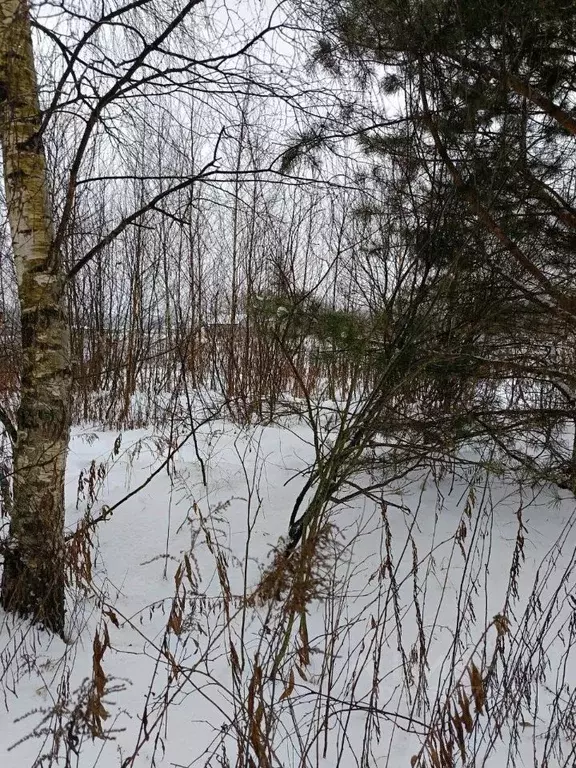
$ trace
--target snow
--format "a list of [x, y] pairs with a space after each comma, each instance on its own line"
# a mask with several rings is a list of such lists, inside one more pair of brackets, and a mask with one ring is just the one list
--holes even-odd
[[[281, 538], [286, 535], [289, 517], [314, 455], [311, 431], [301, 423], [241, 428], [220, 419], [203, 425], [166, 463], [169, 447], [179, 437], [144, 429], [124, 433], [116, 456], [113, 447], [119, 433], [77, 429], [73, 434], [68, 465], [68, 524], [72, 532], [87, 510], [97, 516], [105, 504], [114, 511], [93, 537], [97, 553], [88, 594], [78, 588], [70, 595], [67, 644], [8, 616], [2, 616], [0, 634], [0, 678], [4, 707], [0, 714], [0, 767], [42, 766], [235, 766], [252, 698], [267, 703], [270, 717], [260, 725], [276, 748], [272, 766], [406, 766], [423, 745], [425, 726], [431, 722], [435, 699], [455, 690], [459, 675], [471, 691], [466, 672], [471, 662], [487, 669], [499, 637], [493, 616], [505, 613], [509, 624], [496, 665], [500, 684], [489, 689], [489, 708], [497, 713], [510, 693], [520, 706], [513, 720], [519, 725], [518, 764], [535, 765], [536, 757], [548, 754], [550, 766], [573, 763], [549, 756], [546, 735], [560, 717], [548, 708], [561, 684], [564, 697], [570, 697], [575, 666], [571, 655], [575, 544], [573, 501], [556, 499], [549, 488], [522, 488], [478, 474], [465, 477], [413, 475], [386, 493], [387, 507], [365, 499], [333, 509], [330, 520], [337, 528], [317, 598], [307, 605], [305, 645], [300, 618], [287, 627], [281, 601], [247, 603]], [[104, 739], [83, 734], [73, 710], [83, 683], [94, 675], [94, 636], [111, 641], [100, 662], [111, 692], [105, 699]], [[511, 731], [507, 724], [488, 757], [487, 746], [495, 734], [485, 713], [466, 744], [477, 753], [476, 765], [509, 765]], [[96, 498], [77, 501], [78, 479], [93, 461], [106, 467]], [[60, 762], [47, 759], [61, 722]], [[558, 743], [571, 753], [569, 730], [558, 734]], [[515, 558], [520, 569], [517, 588], [508, 575]], [[180, 593], [184, 613], [174, 612], [174, 595]], [[304, 644], [311, 652], [308, 665], [301, 654]], [[533, 695], [523, 700], [522, 679]], [[269, 674], [275, 658], [279, 666], [274, 680]], [[538, 604], [529, 598], [536, 583]], [[234, 669], [234, 653], [245, 666]], [[258, 667], [268, 671], [258, 683]]]

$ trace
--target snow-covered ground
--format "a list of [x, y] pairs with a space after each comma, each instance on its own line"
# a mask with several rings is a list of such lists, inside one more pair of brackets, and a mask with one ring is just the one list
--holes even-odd
[[[472, 726], [453, 747], [453, 764], [504, 766], [516, 755], [520, 764], [533, 766], [547, 754], [549, 766], [573, 765], [572, 688], [576, 667], [572, 659], [575, 525], [573, 500], [556, 501], [550, 489], [523, 489], [470, 472], [469, 478], [413, 476], [384, 496], [388, 506], [364, 498], [332, 510], [336, 532], [326, 543], [316, 593], [304, 616], [288, 614], [282, 600], [249, 600], [280, 538], [286, 535], [289, 516], [315, 452], [306, 426], [240, 428], [221, 420], [200, 427], [165, 465], [171, 441], [150, 431], [125, 432], [114, 450], [117, 433], [75, 430], [68, 465], [68, 523], [72, 532], [90, 504], [93, 517], [106, 505], [114, 509], [92, 540], [97, 554], [86, 595], [78, 587], [70, 598], [67, 643], [3, 615], [0, 633], [0, 674], [3, 708], [0, 713], [0, 767], [11, 768], [34, 766], [288, 766], [406, 766], [426, 743], [442, 768], [448, 764], [428, 737], [440, 711], [452, 718], [462, 710], [462, 691], [471, 701]], [[486, 700], [475, 714], [472, 662], [479, 671]], [[88, 481], [78, 498], [79, 476], [88, 477], [92, 460], [97, 471], [91, 501]], [[93, 692], [104, 684], [107, 689], [101, 706]]]

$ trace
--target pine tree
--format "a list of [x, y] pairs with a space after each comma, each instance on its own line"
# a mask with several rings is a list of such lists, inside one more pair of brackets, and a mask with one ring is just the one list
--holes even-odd
[[[435, 294], [434, 325], [444, 329], [438, 363], [426, 369], [432, 389], [465, 393], [458, 405], [476, 434], [487, 435], [511, 457], [543, 476], [574, 488], [576, 476], [573, 450], [560, 439], [560, 425], [574, 420], [574, 346], [576, 331], [576, 207], [573, 160], [576, 130], [574, 53], [576, 49], [576, 6], [555, 0], [513, 2], [454, 0], [352, 0], [334, 5], [318, 0], [299, 2], [320, 30], [314, 58], [339, 78], [352, 75], [355, 81], [378, 88], [379, 128], [358, 125], [361, 148], [393, 177], [405, 179], [390, 192], [399, 207], [412, 207], [402, 237], [421, 262], [421, 269], [444, 274], [448, 288], [441, 302]], [[546, 461], [536, 467], [527, 454], [514, 448], [514, 438], [529, 434], [546, 447]], [[472, 381], [480, 382], [487, 395], [483, 402], [470, 400]], [[512, 391], [504, 411], [496, 395], [504, 386]]]

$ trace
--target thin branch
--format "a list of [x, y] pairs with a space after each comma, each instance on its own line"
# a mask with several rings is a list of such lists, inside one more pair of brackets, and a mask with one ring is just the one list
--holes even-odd
[[69, 271], [66, 277], [67, 281], [71, 280], [78, 272], [92, 260], [108, 245], [112, 242], [126, 229], [131, 225], [136, 223], [139, 218], [149, 211], [154, 209], [162, 200], [175, 193], [191, 186], [206, 175], [207, 171], [217, 163], [217, 152], [224, 130], [222, 128], [215, 147], [213, 159], [196, 175], [187, 179], [165, 191], [160, 192], [143, 206], [125, 218], [81, 258]]

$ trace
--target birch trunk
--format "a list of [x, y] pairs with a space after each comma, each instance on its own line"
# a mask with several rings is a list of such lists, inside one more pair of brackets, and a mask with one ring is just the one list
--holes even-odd
[[70, 385], [69, 338], [63, 308], [64, 278], [60, 255], [53, 246], [53, 225], [48, 192], [44, 148], [38, 137], [40, 112], [32, 43], [28, 0], [0, 0], [0, 142], [2, 146], [5, 189], [18, 284], [22, 323], [22, 349], [21, 400], [17, 421], [17, 436], [14, 452], [14, 494], [9, 541], [5, 551], [0, 600], [5, 609], [30, 616], [33, 620], [60, 634], [64, 627], [64, 493], [65, 465], [69, 434], [69, 407]]

